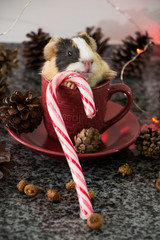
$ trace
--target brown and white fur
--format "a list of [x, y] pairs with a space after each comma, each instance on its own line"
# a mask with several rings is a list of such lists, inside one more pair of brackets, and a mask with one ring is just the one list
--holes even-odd
[[[44, 51], [44, 56], [46, 60], [42, 69], [42, 73], [47, 79], [51, 80], [57, 73], [68, 70], [81, 74], [87, 80], [91, 87], [97, 86], [101, 82], [105, 80], [111, 80], [116, 76], [116, 72], [112, 71], [107, 64], [96, 51], [97, 47], [95, 40], [85, 33], [82, 33], [77, 36], [70, 39], [64, 39], [57, 36], [52, 38], [49, 43], [45, 46]], [[67, 83], [67, 86], [71, 88], [75, 87], [73, 83]]]

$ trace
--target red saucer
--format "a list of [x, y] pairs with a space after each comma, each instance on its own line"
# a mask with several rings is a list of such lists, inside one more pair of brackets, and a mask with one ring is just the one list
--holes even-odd
[[[96, 153], [78, 154], [79, 159], [90, 159], [97, 158], [114, 153], [127, 147], [133, 143], [139, 135], [140, 131], [140, 126], [138, 121], [132, 112], [128, 112], [119, 122], [115, 124], [102, 134], [102, 145]], [[32, 149], [52, 158], [64, 160], [65, 158], [64, 154], [61, 147], [60, 143], [55, 141], [49, 137], [45, 127], [43, 121], [42, 121], [38, 128], [31, 133], [23, 134], [19, 135], [15, 133], [8, 129], [8, 131], [13, 138], [24, 145]], [[123, 107], [118, 104], [108, 101], [108, 108], [109, 116], [106, 115], [106, 119], [110, 119], [113, 116]]]

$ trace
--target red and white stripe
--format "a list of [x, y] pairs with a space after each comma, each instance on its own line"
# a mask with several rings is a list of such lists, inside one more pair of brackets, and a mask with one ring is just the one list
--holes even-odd
[[91, 202], [86, 184], [82, 169], [77, 155], [75, 151], [71, 140], [69, 136], [57, 103], [56, 91], [59, 85], [65, 81], [74, 82], [78, 88], [80, 92], [83, 104], [87, 118], [91, 118], [95, 116], [95, 106], [92, 91], [88, 83], [85, 78], [78, 74], [70, 71], [65, 71], [54, 76], [48, 85], [46, 95], [48, 111], [50, 115], [55, 132], [56, 132], [69, 165], [75, 185], [78, 197], [80, 208], [80, 214], [81, 218], [86, 219], [93, 213], [92, 205]]

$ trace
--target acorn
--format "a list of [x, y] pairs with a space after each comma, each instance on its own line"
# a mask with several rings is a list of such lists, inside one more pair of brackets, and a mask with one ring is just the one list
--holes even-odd
[[89, 196], [92, 201], [94, 200], [95, 196], [95, 192], [93, 190], [89, 190]]
[[47, 192], [48, 200], [52, 202], [56, 202], [60, 201], [61, 197], [60, 193], [58, 191], [54, 190], [48, 190]]
[[24, 179], [22, 179], [17, 185], [17, 187], [20, 192], [24, 192], [24, 189], [27, 184], [28, 186], [28, 182]]
[[38, 191], [38, 187], [32, 184], [29, 184], [24, 187], [24, 192], [26, 195], [31, 197], [37, 195]]
[[159, 191], [160, 189], [160, 179], [157, 179], [156, 182], [156, 187]]
[[97, 229], [101, 227], [103, 225], [104, 221], [103, 217], [101, 217], [103, 216], [97, 213], [94, 213], [90, 215], [87, 219], [87, 223], [89, 227], [93, 229]]
[[66, 183], [66, 188], [68, 191], [75, 192], [76, 188], [75, 189], [75, 184], [73, 180], [69, 181], [71, 182]]

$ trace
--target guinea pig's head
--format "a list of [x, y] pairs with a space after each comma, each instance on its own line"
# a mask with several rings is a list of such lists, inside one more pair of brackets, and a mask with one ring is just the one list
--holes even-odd
[[85, 77], [87, 80], [92, 73], [96, 71], [96, 65], [94, 61], [94, 57], [97, 47], [95, 40], [92, 38], [86, 33], [82, 33], [77, 36], [70, 39], [64, 39], [60, 37], [53, 37], [44, 49], [44, 56], [47, 61], [51, 61], [55, 66], [58, 70], [58, 72], [60, 72], [68, 70], [73, 71], [79, 73]]

